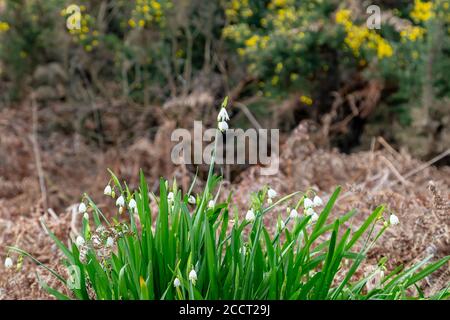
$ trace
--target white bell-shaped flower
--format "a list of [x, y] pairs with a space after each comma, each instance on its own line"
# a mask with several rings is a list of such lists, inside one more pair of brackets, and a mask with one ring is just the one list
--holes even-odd
[[316, 213], [312, 207], [308, 207], [305, 211], [305, 213], [308, 217], [309, 216], [316, 214]]
[[394, 214], [391, 214], [389, 218], [389, 221], [391, 225], [396, 225], [400, 223], [398, 222], [400, 222], [398, 217]]
[[226, 129], [227, 131], [229, 127], [227, 123], [228, 122], [222, 121], [218, 123], [218, 129], [222, 132], [226, 131]]
[[267, 193], [268, 197], [271, 199], [276, 197], [277, 196], [277, 192], [274, 189], [270, 188], [269, 189]]
[[77, 236], [76, 241], [77, 248], [78, 247], [83, 246], [85, 243], [85, 239], [81, 236]]
[[298, 214], [297, 210], [293, 209], [290, 211], [290, 215], [289, 213], [290, 218], [294, 219], [298, 217]]
[[133, 199], [131, 199], [129, 203], [129, 208], [134, 211], [135, 209], [136, 211], [137, 205], [137, 204], [135, 200]]
[[195, 282], [197, 279], [197, 274], [195, 270], [193, 269], [192, 269], [189, 274], [189, 280], [193, 282]]
[[196, 198], [192, 195], [191, 194], [188, 198], [188, 203], [193, 205], [196, 204]]
[[304, 201], [304, 207], [305, 209], [310, 208], [314, 206], [314, 204], [312, 200], [308, 198], [305, 198]]
[[318, 196], [316, 195], [313, 200], [313, 203], [314, 207], [321, 206], [323, 203], [322, 199]]
[[116, 201], [116, 206], [120, 207], [124, 207], [125, 205], [125, 200], [123, 196], [120, 196]]
[[112, 189], [110, 185], [107, 185], [104, 190], [104, 195], [111, 196], [112, 194]]
[[13, 260], [9, 257], [8, 256], [5, 260], [4, 265], [6, 269], [8, 269], [12, 268], [13, 264]]
[[86, 206], [83, 202], [79, 204], [78, 211], [80, 213], [84, 213], [87, 211], [87, 207]]
[[221, 108], [221, 109], [218, 115], [217, 120], [219, 122], [225, 121], [229, 121], [230, 119], [228, 114], [225, 108]]
[[246, 221], [251, 222], [255, 220], [255, 215], [253, 209], [251, 209], [247, 211], [245, 218]]
[[114, 239], [112, 237], [108, 237], [106, 241], [106, 246], [108, 247], [112, 247], [114, 244]]

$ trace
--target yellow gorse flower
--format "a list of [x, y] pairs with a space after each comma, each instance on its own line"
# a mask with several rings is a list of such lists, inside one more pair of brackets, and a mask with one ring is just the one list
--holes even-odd
[[300, 97], [300, 101], [305, 104], [309, 106], [312, 105], [313, 101], [310, 97], [303, 95]]
[[252, 47], [256, 47], [260, 39], [261, 38], [257, 35], [254, 35], [252, 36], [245, 41], [245, 46], [252, 48]]
[[401, 31], [400, 34], [402, 41], [408, 40], [412, 41], [416, 41], [422, 38], [423, 38], [424, 35], [426, 31], [424, 28], [416, 26], [411, 26], [413, 27], [409, 27], [406, 29]]
[[164, 10], [165, 10], [173, 6], [171, 1], [144, 0], [135, 1], [137, 2], [131, 13], [131, 17], [128, 21], [128, 25], [132, 28], [136, 28], [138, 26], [142, 28], [147, 25], [150, 25], [150, 23], [154, 23], [161, 24], [164, 22]]
[[424, 22], [432, 18], [434, 14], [433, 13], [433, 3], [430, 1], [426, 2], [419, 0], [415, 0], [414, 2], [414, 6], [413, 10], [410, 14], [411, 17], [417, 22]]
[[346, 32], [345, 42], [357, 58], [360, 54], [361, 48], [366, 47], [375, 51], [379, 59], [387, 58], [393, 55], [393, 49], [389, 42], [376, 32], [368, 29], [365, 25], [362, 26], [354, 25], [350, 18], [351, 14], [351, 11], [347, 9], [341, 9], [336, 13], [335, 20], [337, 23], [343, 26]]
[[9, 30], [10, 28], [9, 24], [6, 22], [4, 22], [0, 21], [0, 32], [5, 32]]

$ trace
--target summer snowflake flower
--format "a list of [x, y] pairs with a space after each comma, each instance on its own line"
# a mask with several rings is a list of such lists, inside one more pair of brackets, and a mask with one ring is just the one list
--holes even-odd
[[230, 119], [228, 114], [225, 108], [221, 108], [221, 109], [218, 115], [217, 120], [219, 122], [229, 121]]
[[395, 225], [399, 224], [399, 219], [395, 214], [391, 214], [389, 220], [389, 221], [391, 225]]
[[120, 196], [116, 201], [116, 206], [123, 207], [125, 206], [125, 200], [123, 196]]
[[197, 279], [197, 274], [195, 270], [193, 269], [192, 269], [189, 274], [189, 280], [193, 282], [195, 282]]
[[188, 203], [194, 205], [196, 202], [196, 198], [192, 195], [190, 195], [188, 199]]
[[210, 200], [208, 203], [208, 208], [214, 208], [215, 204], [215, 201], [214, 200]]
[[218, 129], [222, 132], [226, 131], [226, 129], [227, 131], [229, 127], [227, 123], [228, 122], [222, 121], [218, 123]]
[[89, 215], [86, 211], [83, 216], [83, 217], [85, 220], [89, 220]]
[[85, 213], [87, 210], [87, 208], [85, 204], [84, 203], [80, 203], [78, 208], [78, 212], [81, 213]]
[[112, 247], [114, 244], [114, 239], [112, 237], [108, 237], [106, 242], [106, 246], [108, 247]]
[[251, 222], [255, 220], [255, 215], [253, 209], [251, 209], [247, 211], [245, 218], [245, 220]]
[[298, 217], [298, 213], [297, 210], [293, 209], [290, 211], [290, 218], [294, 219]]
[[13, 262], [11, 258], [9, 257], [8, 256], [5, 260], [4, 264], [5, 268], [9, 269], [12, 268], [13, 264]]
[[312, 208], [314, 206], [314, 202], [310, 199], [309, 198], [305, 198], [304, 201], [304, 207], [305, 209]]
[[317, 221], [319, 217], [317, 213], [314, 212], [312, 215], [311, 220], [313, 222]]
[[133, 199], [131, 199], [129, 203], [129, 207], [131, 210], [135, 210], [137, 208], [137, 204], [135, 200]]
[[101, 241], [99, 237], [97, 235], [93, 235], [91, 238], [91, 240], [92, 244], [96, 247], [99, 247], [101, 245]]
[[82, 236], [78, 236], [76, 239], [76, 243], [77, 247], [83, 246], [85, 243], [85, 241], [83, 237]]
[[270, 187], [267, 193], [269, 198], [271, 199], [277, 196], [277, 192], [273, 189], [271, 188]]
[[312, 207], [308, 207], [305, 211], [305, 213], [308, 217], [309, 216], [316, 214], [316, 213]]
[[313, 200], [313, 203], [314, 207], [321, 206], [323, 203], [322, 199], [318, 196], [316, 195]]
[[177, 278], [175, 278], [173, 283], [174, 287], [180, 287], [181, 285], [181, 283], [179, 279]]
[[107, 185], [104, 190], [104, 195], [111, 196], [112, 194], [112, 189], [110, 185]]
[[170, 203], [171, 202], [174, 200], [174, 196], [173, 192], [169, 192], [169, 194], [167, 195], [167, 199]]

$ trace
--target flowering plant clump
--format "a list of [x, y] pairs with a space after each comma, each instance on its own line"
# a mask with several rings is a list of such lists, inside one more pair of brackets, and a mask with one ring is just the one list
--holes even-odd
[[[326, 202], [310, 191], [281, 195], [267, 185], [251, 196], [245, 219], [236, 211], [230, 213], [231, 197], [222, 203], [213, 192], [222, 179], [213, 174], [215, 152], [214, 148], [208, 177], [203, 191], [195, 196], [192, 194], [193, 184], [185, 194], [180, 190], [175, 181], [171, 187], [166, 179], [160, 179], [158, 196], [149, 192], [147, 183], [141, 170], [139, 189], [132, 191], [112, 173], [112, 181], [104, 190], [105, 195], [115, 200], [117, 216], [109, 220], [87, 195], [79, 206], [82, 228], [80, 234], [68, 248], [49, 229], [45, 229], [64, 255], [63, 263], [76, 273], [68, 280], [61, 274], [38, 261], [20, 248], [10, 247], [10, 253], [4, 263], [6, 268], [13, 268], [12, 252], [32, 258], [36, 263], [49, 271], [67, 287], [69, 293], [58, 291], [40, 280], [42, 287], [59, 299], [312, 299], [387, 299], [424, 298], [420, 289], [420, 281], [449, 261], [450, 256], [431, 263], [429, 257], [409, 268], [397, 268], [388, 273], [384, 265], [385, 259], [368, 275], [353, 281], [355, 275], [372, 246], [386, 229], [401, 222], [394, 214], [385, 219], [383, 206], [377, 207], [357, 229], [350, 228], [345, 225], [356, 213], [355, 209], [330, 221], [330, 215], [341, 190], [339, 186]], [[286, 207], [286, 216], [279, 215], [277, 222], [265, 219], [267, 213]], [[444, 299], [450, 296], [448, 287], [429, 298]], [[229, 119], [222, 108], [218, 123]], [[157, 213], [152, 214], [151, 201], [157, 206]], [[277, 225], [275, 233], [267, 225]], [[216, 139], [222, 132], [217, 130]]]

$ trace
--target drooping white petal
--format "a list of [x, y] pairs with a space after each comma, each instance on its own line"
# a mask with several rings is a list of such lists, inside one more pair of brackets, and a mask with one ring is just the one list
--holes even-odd
[[81, 213], [85, 213], [87, 210], [87, 208], [85, 204], [84, 203], [80, 203], [78, 208], [78, 212]]
[[322, 199], [318, 196], [316, 195], [313, 200], [313, 203], [314, 207], [321, 206], [323, 203]]
[[316, 213], [312, 207], [308, 207], [305, 211], [305, 213], [308, 217], [309, 216], [316, 214]]
[[255, 215], [253, 209], [251, 209], [247, 211], [245, 218], [245, 220], [251, 222], [255, 220]]
[[172, 202], [174, 199], [174, 194], [173, 192], [169, 192], [167, 196], [167, 200], [170, 202]]
[[110, 185], [107, 185], [104, 190], [104, 195], [111, 196], [112, 194], [112, 189]]
[[116, 206], [120, 207], [124, 207], [125, 205], [125, 200], [123, 196], [120, 196], [116, 201]]
[[230, 119], [228, 114], [225, 108], [221, 108], [221, 109], [218, 115], [217, 120], [219, 122], [225, 121], [229, 121]]
[[173, 283], [174, 287], [180, 287], [181, 285], [181, 281], [177, 278], [175, 278]]
[[106, 246], [108, 247], [112, 247], [114, 244], [114, 239], [112, 237], [108, 237], [106, 241]]
[[318, 214], [314, 212], [312, 215], [311, 220], [313, 222], [317, 221], [319, 217], [319, 215]]
[[227, 123], [228, 122], [222, 121], [218, 123], [218, 129], [223, 132], [224, 131], [228, 130], [229, 127]]
[[394, 214], [391, 214], [389, 220], [391, 225], [396, 225], [400, 223], [398, 222], [400, 222], [398, 217]]
[[195, 270], [193, 269], [192, 269], [189, 274], [189, 280], [193, 282], [197, 280], [197, 274]]
[[214, 200], [210, 200], [208, 203], [208, 208], [214, 208], [215, 204], [215, 201]]
[[135, 200], [133, 199], [131, 199], [129, 203], [129, 208], [133, 210], [135, 210], [137, 208], [137, 204]]
[[192, 195], [190, 195], [188, 199], [188, 203], [193, 205], [196, 204], [196, 198]]
[[268, 197], [272, 199], [273, 198], [277, 196], [277, 192], [273, 189], [271, 188], [270, 187], [267, 193]]
[[85, 244], [85, 240], [82, 236], [78, 236], [76, 239], [76, 243], [77, 247], [83, 246]]
[[290, 211], [290, 218], [294, 219], [298, 217], [298, 213], [297, 210], [293, 209]]
[[304, 201], [304, 207], [305, 209], [310, 208], [314, 206], [314, 204], [312, 200], [308, 198], [305, 198]]
[[9, 257], [8, 256], [5, 260], [4, 264], [5, 268], [9, 269], [12, 268], [13, 264], [13, 260]]

